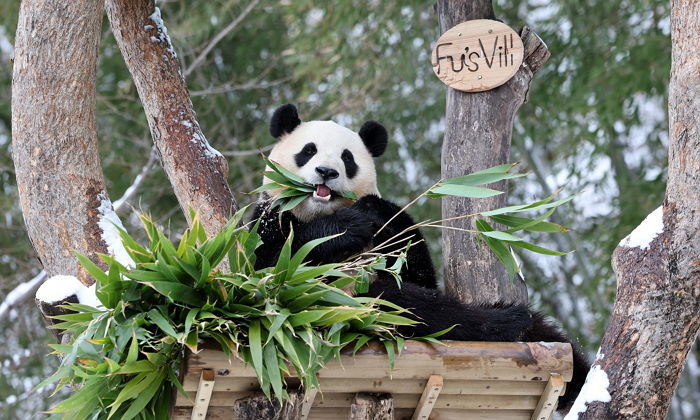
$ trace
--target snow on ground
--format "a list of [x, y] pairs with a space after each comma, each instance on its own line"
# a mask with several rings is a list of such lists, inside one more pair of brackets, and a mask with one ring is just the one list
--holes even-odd
[[662, 233], [664, 229], [663, 218], [663, 207], [660, 206], [644, 219], [644, 221], [619, 243], [619, 246], [626, 247], [638, 247], [645, 251], [649, 247], [651, 243], [658, 235]]

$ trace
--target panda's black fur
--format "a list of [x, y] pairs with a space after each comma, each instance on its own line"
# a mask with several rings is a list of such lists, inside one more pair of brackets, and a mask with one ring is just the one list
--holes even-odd
[[[331, 214], [323, 215], [307, 221], [302, 221], [289, 211], [280, 216], [276, 210], [270, 210], [268, 200], [258, 203], [253, 218], [260, 221], [259, 232], [264, 243], [256, 252], [258, 268], [262, 268], [275, 265], [279, 253], [292, 228], [294, 232], [293, 250], [311, 240], [336, 234], [343, 234], [316, 247], [306, 259], [316, 264], [339, 262], [365, 251], [372, 244], [380, 244], [392, 238], [393, 245], [381, 251], [386, 252], [401, 249], [411, 240], [406, 265], [402, 271], [402, 284], [399, 289], [395, 280], [387, 273], [380, 273], [377, 279], [371, 283], [367, 296], [377, 296], [411, 310], [422, 323], [412, 326], [401, 326], [398, 331], [407, 336], [419, 336], [431, 334], [457, 324], [455, 328], [440, 338], [446, 340], [479, 341], [572, 342], [565, 333], [547, 321], [546, 317], [525, 305], [509, 304], [484, 305], [463, 303], [438, 291], [434, 270], [427, 245], [418, 229], [412, 229], [400, 236], [394, 237], [415, 224], [413, 220], [406, 212], [399, 213], [400, 207], [373, 194], [362, 197], [349, 207], [341, 207]], [[574, 343], [574, 376], [559, 404], [560, 411], [568, 409], [582, 387], [590, 365], [585, 356]], [[373, 158], [383, 153], [387, 143], [386, 130], [376, 122], [367, 122], [358, 134]], [[276, 137], [292, 133], [301, 122], [293, 105], [285, 105], [274, 113], [270, 127], [271, 134]], [[391, 222], [380, 230], [393, 217]]]

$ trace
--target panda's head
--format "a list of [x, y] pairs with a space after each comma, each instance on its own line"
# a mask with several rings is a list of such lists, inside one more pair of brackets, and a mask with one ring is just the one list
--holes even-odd
[[[293, 210], [293, 214], [302, 221], [308, 221], [317, 217], [333, 213], [340, 208], [353, 204], [350, 200], [339, 196], [338, 192], [351, 191], [359, 198], [370, 194], [379, 195], [373, 158], [383, 154], [387, 145], [387, 132], [383, 126], [373, 121], [365, 122], [358, 133], [330, 121], [315, 121], [301, 122], [295, 105], [287, 104], [274, 111], [270, 124], [270, 134], [279, 140], [269, 155], [270, 159], [305, 179], [309, 183], [316, 186], [316, 191]], [[264, 178], [263, 183], [270, 182]]]

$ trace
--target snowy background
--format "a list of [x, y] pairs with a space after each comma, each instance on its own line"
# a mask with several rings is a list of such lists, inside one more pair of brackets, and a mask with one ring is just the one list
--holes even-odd
[[[579, 193], [579, 197], [556, 213], [553, 221], [572, 227], [570, 234], [534, 236], [531, 240], [562, 251], [576, 250], [562, 258], [519, 253], [533, 305], [555, 317], [594, 357], [614, 298], [615, 282], [610, 265], [611, 252], [643, 219], [661, 204], [665, 185], [667, 134], [666, 96], [670, 65], [670, 29], [667, 0], [590, 0], [583, 2], [532, 0], [498, 1], [496, 15], [514, 28], [527, 24], [546, 41], [553, 57], [534, 79], [528, 103], [520, 109], [513, 134], [512, 160], [532, 174], [511, 186], [512, 202], [539, 197], [564, 186], [564, 193]], [[404, 204], [439, 179], [440, 149], [444, 127], [445, 87], [436, 79], [428, 62], [432, 44], [439, 36], [433, 8], [422, 1], [382, 2], [378, 0], [335, 1], [332, 6], [308, 0], [170, 0], [157, 2], [191, 90], [200, 124], [210, 143], [229, 160], [231, 171], [229, 180], [239, 202], [245, 204], [253, 198], [242, 193], [256, 189], [262, 168], [258, 150], [268, 150], [273, 141], [266, 130], [270, 112], [283, 103], [294, 102], [305, 119], [332, 119], [357, 130], [366, 119], [380, 120], [390, 131], [390, 148], [378, 165], [380, 188], [386, 197]], [[56, 360], [46, 355], [53, 336], [45, 328], [33, 301], [35, 289], [45, 280], [24, 230], [11, 159], [10, 116], [11, 62], [19, 0], [3, 0], [0, 4], [0, 340], [0, 419], [44, 418], [38, 412], [51, 406], [50, 389], [31, 389], [56, 367]], [[98, 79], [98, 118], [101, 152], [109, 193], [127, 230], [138, 234], [134, 207], [151, 213], [159, 223], [178, 231], [185, 221], [152, 150], [149, 132], [138, 97], [107, 24], [103, 27]], [[700, 415], [700, 372], [697, 345], [690, 356], [669, 416], [674, 419], [697, 419]], [[439, 201], [424, 201], [411, 210], [418, 220], [439, 216]], [[439, 231], [426, 233], [437, 263], [440, 258]]]

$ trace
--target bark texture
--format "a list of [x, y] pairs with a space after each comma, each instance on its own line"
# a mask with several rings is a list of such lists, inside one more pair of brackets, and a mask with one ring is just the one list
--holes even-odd
[[281, 403], [275, 398], [270, 399], [261, 392], [257, 393], [253, 396], [234, 401], [233, 412], [233, 419], [248, 420], [295, 420], [301, 418], [301, 414], [304, 398], [303, 392], [289, 391], [290, 400]]
[[354, 396], [350, 409], [349, 420], [394, 420], [394, 401], [391, 394], [385, 394], [359, 393]]
[[[539, 37], [525, 27], [521, 32], [525, 50], [524, 63], [512, 79], [502, 86], [486, 92], [466, 93], [447, 87], [446, 125], [442, 153], [442, 178], [460, 176], [495, 165], [507, 163], [509, 159], [513, 122], [516, 112], [525, 101], [533, 76], [549, 58], [549, 52]], [[442, 229], [445, 289], [447, 293], [465, 302], [486, 302], [491, 303], [499, 301], [527, 303], [527, 289], [522, 279], [517, 278], [511, 283], [502, 264], [486, 246], [480, 245], [473, 234], [450, 229]], [[437, 9], [441, 34], [459, 23], [474, 19], [493, 19], [494, 15], [490, 0], [438, 0]], [[458, 197], [443, 197], [442, 215], [445, 219], [504, 206], [508, 197], [504, 194], [499, 196], [477, 200]], [[469, 219], [449, 221], [445, 224], [463, 229], [474, 229], [473, 222]], [[494, 185], [494, 188], [505, 191], [506, 181]]]
[[100, 264], [95, 256], [96, 252], [107, 253], [107, 248], [101, 237], [102, 232], [98, 225], [100, 203], [107, 198], [98, 152], [95, 118], [95, 91], [97, 58], [103, 9], [102, 0], [34, 0], [21, 3], [16, 39], [12, 92], [12, 150], [22, 211], [29, 237], [40, 260], [49, 277], [57, 274], [76, 275], [86, 286], [94, 282], [76, 260], [73, 252], [80, 252]]
[[669, 97], [670, 138], [668, 183], [663, 208], [663, 232], [655, 237], [648, 248], [618, 246], [613, 255], [613, 264], [618, 281], [616, 302], [601, 345], [601, 355], [595, 364], [606, 373], [609, 380], [610, 402], [591, 402], [579, 419], [663, 419], [666, 415], [688, 353], [696, 339], [700, 325], [700, 170], [700, 59], [700, 3], [694, 0], [672, 0], [671, 5], [672, 47], [672, 64]]
[[190, 222], [190, 209], [196, 210], [208, 235], [218, 232], [237, 209], [237, 205], [227, 182], [228, 166], [224, 157], [210, 147], [198, 123], [180, 68], [180, 64], [158, 10], [152, 0], [106, 0], [106, 7], [113, 33], [135, 83], [145, 111], [153, 139], [161, 157], [162, 163], [182, 209]]

